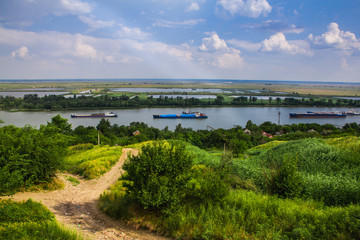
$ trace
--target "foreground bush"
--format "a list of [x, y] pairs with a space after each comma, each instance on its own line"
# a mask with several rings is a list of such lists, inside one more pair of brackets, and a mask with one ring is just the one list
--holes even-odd
[[149, 208], [158, 210], [162, 210], [170, 208], [178, 204], [181, 200], [180, 190], [181, 191], [186, 182], [186, 174], [191, 168], [192, 162], [188, 154], [186, 154], [184, 146], [179, 144], [174, 145], [159, 141], [151, 144], [144, 145], [141, 150], [140, 154], [136, 156], [130, 156], [128, 160], [124, 165], [123, 169], [128, 172], [121, 179], [129, 181], [132, 183], [126, 185], [129, 194], [145, 208]]
[[40, 239], [77, 240], [83, 239], [84, 238], [73, 230], [70, 230], [60, 225], [56, 222], [53, 214], [45, 207], [41, 204], [33, 201], [30, 199], [24, 202], [15, 202], [8, 200], [4, 200], [0, 201], [0, 239], [12, 239], [16, 240], [20, 239], [25, 240], [29, 239], [34, 240]]
[[9, 125], [0, 128], [0, 195], [15, 193], [20, 188], [26, 187], [43, 182], [48, 182], [54, 177], [56, 172], [63, 165], [63, 159], [66, 154], [67, 141], [62, 133], [59, 133], [58, 128], [50, 125], [46, 126], [41, 126], [39, 130], [28, 126], [21, 128]]

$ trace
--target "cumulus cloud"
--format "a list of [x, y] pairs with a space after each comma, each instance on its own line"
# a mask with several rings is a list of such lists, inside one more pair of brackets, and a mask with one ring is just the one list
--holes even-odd
[[188, 8], [187, 7], [187, 11], [198, 11], [200, 8], [199, 4], [195, 2], [192, 2]]
[[92, 11], [92, 7], [89, 3], [78, 0], [60, 0], [60, 4], [63, 9], [62, 10], [60, 13], [65, 10], [66, 12], [74, 14], [84, 14], [89, 13]]
[[220, 5], [227, 11], [232, 15], [236, 15], [237, 14], [243, 16], [255, 18], [259, 17], [261, 15], [266, 16], [271, 12], [272, 8], [269, 3], [265, 0], [219, 0], [216, 2]]
[[230, 52], [224, 53], [219, 55], [214, 58], [216, 60], [211, 64], [218, 67], [227, 69], [241, 67], [243, 66], [244, 61], [241, 57], [240, 55], [240, 51], [232, 48], [228, 51]]
[[95, 60], [97, 59], [97, 52], [91, 45], [83, 43], [81, 40], [78, 40], [76, 46], [75, 56], [77, 56], [81, 58]]
[[121, 26], [120, 30], [118, 32], [117, 30], [117, 35], [122, 38], [139, 39], [143, 39], [147, 38], [150, 34], [146, 32], [144, 32], [139, 28], [133, 28], [125, 26]]
[[200, 50], [205, 51], [226, 51], [229, 49], [225, 41], [219, 37], [217, 33], [213, 32], [210, 37], [203, 38], [202, 40], [202, 44], [199, 48]]
[[240, 50], [233, 48], [227, 46], [225, 40], [221, 39], [216, 32], [209, 33], [210, 36], [202, 39], [202, 43], [199, 47], [200, 51], [209, 53], [201, 59], [209, 59], [208, 62], [210, 65], [215, 66], [221, 68], [229, 68], [242, 67], [244, 62], [240, 55]]
[[27, 47], [25, 46], [23, 46], [18, 49], [12, 52], [11, 55], [14, 58], [24, 59], [28, 59], [30, 58], [29, 53], [29, 51]]
[[313, 34], [310, 34], [308, 38], [311, 43], [316, 47], [323, 48], [332, 48], [344, 50], [350, 50], [355, 49], [360, 50], [360, 42], [356, 37], [354, 33], [347, 31], [340, 30], [338, 24], [334, 22], [329, 24], [327, 28], [329, 30], [328, 31], [320, 36], [313, 36]]
[[203, 19], [188, 19], [190, 20], [181, 21], [177, 21], [161, 20], [157, 20], [153, 25], [153, 26], [164, 27], [171, 28], [182, 27], [193, 26], [203, 22], [205, 22], [205, 20]]
[[79, 18], [83, 23], [87, 24], [90, 28], [90, 30], [95, 30], [108, 27], [112, 27], [115, 23], [115, 21], [109, 21], [95, 20], [93, 16], [87, 17], [89, 16], [86, 16], [80, 15]]
[[312, 55], [312, 53], [306, 49], [298, 46], [298, 45], [290, 43], [286, 40], [285, 35], [281, 32], [279, 32], [269, 38], [262, 41], [261, 46], [259, 50], [263, 52], [280, 52], [290, 54]]

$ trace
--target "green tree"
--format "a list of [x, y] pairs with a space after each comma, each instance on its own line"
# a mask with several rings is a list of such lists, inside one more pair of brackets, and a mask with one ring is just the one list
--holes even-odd
[[127, 184], [128, 192], [131, 196], [145, 208], [164, 211], [168, 210], [177, 205], [181, 201], [183, 189], [186, 182], [186, 174], [191, 169], [192, 161], [189, 156], [185, 151], [185, 146], [178, 144], [169, 144], [159, 141], [152, 144], [148, 144], [142, 147], [140, 155], [134, 156], [130, 156], [128, 162], [125, 163], [123, 169], [128, 172], [122, 178], [125, 180], [131, 181], [131, 184]]

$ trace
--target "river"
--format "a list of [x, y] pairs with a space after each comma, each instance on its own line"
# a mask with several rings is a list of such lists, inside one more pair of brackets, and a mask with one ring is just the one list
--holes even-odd
[[45, 124], [58, 114], [67, 119], [72, 126], [74, 128], [80, 125], [87, 126], [95, 126], [99, 123], [100, 119], [96, 118], [70, 118], [71, 113], [81, 113], [108, 112], [112, 111], [118, 114], [118, 118], [108, 118], [112, 124], [124, 125], [128, 125], [132, 122], [143, 122], [151, 126], [161, 129], [168, 126], [170, 130], [174, 130], [176, 125], [180, 124], [184, 127], [190, 127], [195, 130], [200, 129], [207, 129], [207, 125], [213, 128], [221, 128], [228, 129], [238, 125], [244, 127], [249, 119], [254, 123], [260, 124], [266, 121], [270, 121], [274, 123], [278, 123], [278, 112], [280, 112], [280, 124], [307, 123], [315, 123], [324, 124], [329, 123], [338, 126], [342, 126], [348, 123], [355, 122], [360, 124], [360, 116], [348, 116], [345, 118], [313, 118], [309, 119], [305, 118], [289, 118], [289, 112], [302, 113], [309, 111], [346, 111], [350, 108], [302, 107], [209, 107], [205, 108], [194, 108], [189, 110], [194, 111], [198, 111], [206, 113], [208, 117], [207, 119], [153, 119], [153, 114], [178, 114], [187, 109], [181, 108], [151, 108], [129, 109], [89, 110], [41, 112], [12, 112], [0, 111], [0, 119], [4, 121], [0, 126], [9, 125], [13, 125], [21, 127], [28, 125], [38, 128], [41, 124]]

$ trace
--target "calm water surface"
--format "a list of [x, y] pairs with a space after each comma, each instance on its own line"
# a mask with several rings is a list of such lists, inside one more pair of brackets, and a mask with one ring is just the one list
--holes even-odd
[[360, 124], [360, 116], [349, 116], [345, 118], [331, 118], [323, 119], [315, 118], [311, 119], [301, 118], [289, 118], [289, 112], [304, 113], [307, 111], [346, 111], [350, 108], [345, 108], [287, 107], [210, 107], [208, 108], [195, 108], [189, 110], [203, 112], [208, 115], [208, 119], [153, 119], [153, 114], [177, 114], [188, 109], [180, 108], [154, 108], [126, 109], [120, 110], [116, 109], [102, 110], [88, 110], [52, 112], [10, 112], [0, 111], [0, 119], [6, 122], [0, 125], [13, 125], [22, 127], [27, 124], [38, 128], [42, 124], [46, 124], [53, 117], [59, 114], [64, 118], [68, 119], [74, 128], [80, 125], [87, 126], [95, 126], [99, 123], [100, 119], [96, 118], [71, 118], [69, 114], [76, 113], [81, 113], [108, 112], [112, 111], [118, 114], [119, 118], [108, 118], [112, 124], [124, 125], [128, 125], [132, 122], [144, 122], [150, 126], [162, 129], [167, 126], [173, 131], [178, 123], [185, 127], [190, 127], [194, 129], [205, 129], [209, 126], [216, 128], [230, 129], [236, 125], [245, 126], [247, 121], [250, 120], [256, 124], [260, 124], [266, 121], [270, 121], [274, 123], [278, 123], [278, 112], [280, 112], [280, 124], [307, 123], [316, 123], [323, 124], [330, 123], [338, 126], [342, 126], [346, 123], [355, 122]]

